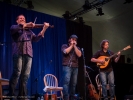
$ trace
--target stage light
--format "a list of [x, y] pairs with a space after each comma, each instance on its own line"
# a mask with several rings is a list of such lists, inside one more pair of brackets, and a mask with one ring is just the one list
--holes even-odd
[[65, 11], [65, 14], [61, 15], [66, 19], [70, 19], [71, 13], [69, 11]]
[[34, 9], [34, 7], [32, 3], [33, 2], [29, 0], [24, 3], [27, 4], [28, 8], [27, 6], [27, 9]]
[[78, 17], [79, 23], [84, 24], [86, 22], [83, 21], [83, 17], [79, 17], [79, 19]]
[[84, 10], [90, 9], [91, 7], [91, 5], [88, 0], [85, 0], [85, 4], [82, 6]]
[[96, 9], [98, 12], [97, 16], [101, 16], [105, 14], [102, 12], [102, 8], [96, 8]]
[[131, 3], [133, 1], [131, 0], [125, 0], [125, 2], [123, 4]]

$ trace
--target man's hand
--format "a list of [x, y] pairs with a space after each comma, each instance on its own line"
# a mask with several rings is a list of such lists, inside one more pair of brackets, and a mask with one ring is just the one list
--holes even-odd
[[105, 60], [99, 60], [99, 63], [104, 64], [105, 62]]
[[43, 38], [44, 36], [44, 34], [46, 30], [49, 26], [49, 23], [44, 22], [44, 25], [42, 31], [40, 32], [42, 35]]
[[44, 26], [43, 29], [46, 29], [50, 26], [49, 23], [44, 22]]
[[120, 51], [116, 54], [119, 56], [120, 56], [121, 52]]
[[72, 40], [71, 43], [71, 45], [76, 46], [77, 44], [78, 43], [74, 40]]

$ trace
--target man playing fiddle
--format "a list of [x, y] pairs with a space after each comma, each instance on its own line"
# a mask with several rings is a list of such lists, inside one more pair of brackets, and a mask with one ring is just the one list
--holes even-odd
[[13, 64], [13, 72], [10, 78], [9, 85], [9, 94], [10, 96], [14, 96], [15, 88], [18, 82], [19, 77], [21, 78], [20, 82], [19, 95], [22, 96], [26, 96], [27, 94], [27, 84], [30, 73], [32, 62], [33, 54], [32, 45], [32, 41], [38, 42], [36, 41], [38, 41], [43, 37], [46, 30], [49, 26], [49, 23], [44, 23], [44, 25], [42, 31], [37, 35], [36, 35], [29, 29], [24, 29], [29, 26], [33, 28], [35, 27], [35, 24], [31, 22], [30, 23], [26, 23], [26, 20], [24, 15], [19, 15], [16, 19], [17, 25], [12, 25], [10, 29], [12, 40], [12, 48]]

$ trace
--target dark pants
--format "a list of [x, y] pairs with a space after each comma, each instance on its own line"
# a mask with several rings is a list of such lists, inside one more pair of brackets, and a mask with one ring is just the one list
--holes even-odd
[[27, 83], [30, 73], [32, 61], [32, 58], [31, 57], [27, 55], [22, 55], [24, 56], [20, 55], [13, 55], [13, 72], [10, 79], [9, 84], [9, 94], [10, 96], [14, 96], [15, 94], [15, 89], [18, 82], [19, 77], [20, 77], [19, 92], [19, 96], [26, 96], [27, 94]]
[[[74, 100], [73, 97], [75, 93], [76, 86], [77, 82], [78, 68], [77, 67], [73, 67], [63, 66], [63, 75], [64, 73], [63, 80], [63, 90], [64, 100], [69, 100], [69, 93], [71, 98], [70, 100]], [[70, 94], [69, 91], [69, 87], [70, 89]], [[71, 79], [71, 83], [70, 81]]]

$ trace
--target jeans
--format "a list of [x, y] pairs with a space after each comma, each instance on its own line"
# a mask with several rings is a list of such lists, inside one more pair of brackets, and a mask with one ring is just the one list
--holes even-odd
[[[115, 95], [114, 86], [116, 86], [114, 85], [114, 72], [113, 71], [110, 71], [110, 72], [100, 72], [100, 79], [101, 79], [101, 83], [102, 83], [102, 93], [104, 98], [107, 98], [107, 88], [106, 87], [107, 86], [107, 81], [109, 82], [109, 93], [110, 93], [110, 98], [114, 98]], [[107, 79], [109, 79], [107, 80]]]
[[[64, 100], [69, 100], [69, 93], [71, 97], [72, 97], [73, 97], [75, 93], [76, 86], [77, 82], [78, 68], [77, 67], [73, 67], [63, 66], [63, 90]], [[72, 100], [74, 99], [71, 98], [71, 99]], [[68, 92], [70, 91], [70, 93]], [[70, 90], [69, 89], [70, 87]]]
[[10, 96], [14, 96], [15, 94], [15, 89], [18, 82], [19, 77], [20, 77], [19, 92], [19, 96], [26, 96], [27, 94], [27, 83], [30, 73], [31, 69], [32, 59], [30, 56], [26, 55], [13, 55], [13, 72], [10, 79], [9, 84], [9, 94]]

